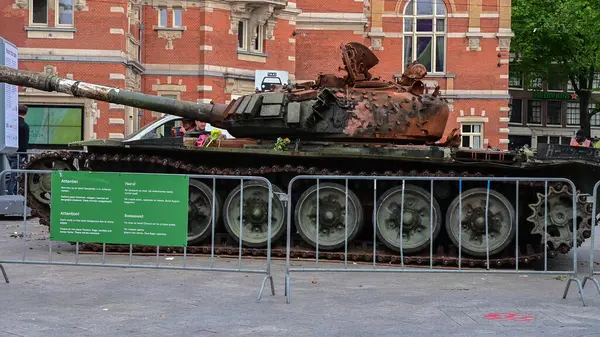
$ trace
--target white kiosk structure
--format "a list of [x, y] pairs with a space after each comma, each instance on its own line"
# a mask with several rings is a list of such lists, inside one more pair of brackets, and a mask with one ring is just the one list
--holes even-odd
[[[2, 156], [1, 166], [2, 170], [10, 168], [6, 155], [15, 153], [18, 149], [18, 123], [18, 104], [19, 99], [17, 86], [0, 83], [0, 119], [2, 122], [0, 125], [0, 152]], [[24, 197], [20, 195], [9, 195], [7, 192], [7, 182], [10, 175], [6, 174], [0, 185], [2, 188], [0, 192], [0, 215], [23, 215], [24, 207]], [[0, 64], [11, 68], [18, 69], [18, 48], [13, 44], [0, 36]]]

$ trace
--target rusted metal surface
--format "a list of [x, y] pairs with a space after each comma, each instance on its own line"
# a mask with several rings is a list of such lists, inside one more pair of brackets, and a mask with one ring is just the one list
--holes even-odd
[[368, 81], [372, 79], [372, 74], [368, 71], [380, 62], [379, 61], [375, 54], [366, 46], [356, 42], [352, 42], [340, 47], [342, 52], [342, 57], [345, 67], [346, 72], [348, 73], [347, 80], [349, 85], [359, 81]]
[[311, 100], [316, 99], [318, 95], [318, 91], [313, 89], [299, 89], [301, 90], [292, 91], [289, 96], [290, 101], [298, 101]]
[[[420, 142], [437, 141], [442, 138], [449, 115], [449, 108], [447, 102], [439, 97], [439, 86], [432, 95], [425, 93], [425, 86], [422, 80], [427, 74], [425, 67], [416, 61], [409, 65], [401, 78], [397, 83], [375, 79], [369, 71], [373, 67], [379, 62], [373, 52], [363, 45], [356, 43], [349, 43], [340, 47], [347, 76], [341, 78], [331, 74], [319, 75], [314, 87], [315, 91], [324, 88], [333, 88], [337, 99], [344, 102], [348, 112], [348, 118], [343, 133], [349, 138], [404, 140]], [[456, 145], [455, 141], [448, 141], [441, 143], [448, 146]], [[308, 92], [304, 89], [304, 97], [308, 98]], [[453, 136], [458, 137], [456, 129]]]
[[438, 140], [442, 138], [449, 114], [449, 110], [446, 103], [437, 98], [429, 96], [416, 96], [401, 92], [384, 91], [352, 90], [351, 97], [356, 97], [354, 101], [354, 108], [351, 112], [351, 117], [344, 132], [348, 135], [366, 137], [393, 139], [422, 140]]

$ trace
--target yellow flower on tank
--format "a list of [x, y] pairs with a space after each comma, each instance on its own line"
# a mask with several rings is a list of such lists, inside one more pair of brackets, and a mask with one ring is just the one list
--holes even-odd
[[221, 130], [217, 129], [213, 129], [210, 134], [210, 140], [206, 146], [206, 147], [210, 146], [212, 142], [217, 140], [221, 135], [222, 134]]

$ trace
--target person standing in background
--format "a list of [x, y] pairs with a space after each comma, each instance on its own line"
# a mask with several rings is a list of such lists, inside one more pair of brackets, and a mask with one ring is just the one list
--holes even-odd
[[571, 139], [570, 144], [570, 146], [589, 147], [591, 146], [591, 142], [582, 128], [581, 130], [578, 130], [575, 137]]
[[[18, 111], [19, 118], [18, 131], [18, 146], [17, 153], [6, 155], [10, 164], [10, 169], [22, 169], [25, 161], [27, 157], [26, 153], [28, 149], [30, 130], [29, 125], [25, 121], [25, 117], [28, 111], [27, 105], [19, 104]], [[8, 188], [8, 193], [12, 195], [17, 195], [17, 182], [16, 173], [11, 173]]]

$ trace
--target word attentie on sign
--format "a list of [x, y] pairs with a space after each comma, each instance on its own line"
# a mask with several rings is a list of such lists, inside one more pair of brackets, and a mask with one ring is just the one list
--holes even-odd
[[51, 206], [51, 218], [50, 239], [56, 241], [106, 243], [111, 244], [135, 244], [157, 246], [175, 246], [182, 247], [187, 245], [188, 210], [188, 177], [179, 175], [150, 175], [119, 173], [63, 171], [53, 171], [52, 175]]

